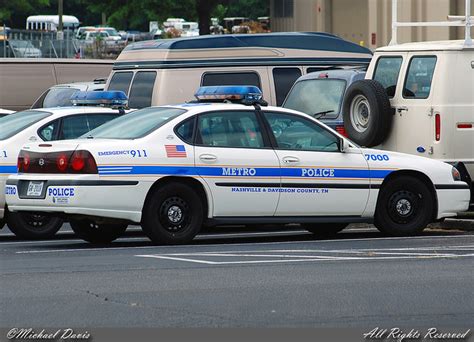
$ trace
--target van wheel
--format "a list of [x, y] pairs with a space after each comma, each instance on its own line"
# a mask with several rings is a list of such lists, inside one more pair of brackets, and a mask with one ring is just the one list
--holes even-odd
[[11, 231], [17, 236], [24, 239], [47, 239], [53, 237], [62, 226], [63, 224], [63, 220], [57, 217], [30, 212], [9, 212], [7, 218], [7, 224]]
[[348, 224], [346, 223], [321, 223], [317, 224], [302, 224], [302, 228], [303, 228], [315, 235], [317, 237], [323, 238], [336, 236], [336, 234], [346, 228]]
[[203, 207], [202, 200], [193, 189], [183, 184], [175, 183], [170, 183], [161, 187], [154, 192], [146, 203], [143, 210], [142, 225], [143, 230], [148, 237], [155, 243], [162, 244], [182, 244], [190, 242], [197, 234], [201, 229], [203, 221]]
[[71, 220], [70, 223], [72, 229], [76, 235], [78, 237], [88, 242], [95, 244], [104, 244], [109, 243], [115, 240], [123, 235], [126, 230], [128, 226], [127, 224], [100, 224], [88, 219], [82, 220]]
[[403, 176], [391, 180], [382, 188], [378, 198], [375, 216], [375, 226], [382, 232], [394, 236], [409, 236], [418, 234], [432, 221], [434, 214], [434, 198], [428, 186], [423, 182], [413, 177]]
[[392, 121], [393, 113], [386, 90], [380, 83], [374, 80], [360, 80], [355, 82], [347, 89], [343, 104], [343, 117], [345, 129], [350, 139], [362, 146], [371, 147], [379, 145], [385, 140], [389, 133]]

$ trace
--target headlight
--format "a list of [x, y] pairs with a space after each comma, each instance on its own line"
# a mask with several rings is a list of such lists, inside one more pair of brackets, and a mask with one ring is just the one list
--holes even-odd
[[452, 176], [454, 181], [461, 181], [461, 175], [459, 171], [454, 167], [452, 167]]

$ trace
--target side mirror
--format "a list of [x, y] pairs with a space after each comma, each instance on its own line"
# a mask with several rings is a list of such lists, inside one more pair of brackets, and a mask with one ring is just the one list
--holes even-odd
[[344, 139], [341, 139], [339, 144], [340, 148], [340, 152], [344, 152], [343, 153], [348, 151], [350, 147], [350, 145], [348, 141]]

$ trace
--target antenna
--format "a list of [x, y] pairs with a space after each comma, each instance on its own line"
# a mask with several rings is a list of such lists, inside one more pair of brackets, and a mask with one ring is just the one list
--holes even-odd
[[465, 36], [464, 47], [472, 47], [473, 45], [470, 29], [474, 26], [474, 16], [471, 15], [471, 0], [465, 0], [465, 16], [456, 16], [448, 15], [448, 21], [431, 22], [398, 22], [397, 19], [398, 4], [398, 0], [392, 0], [392, 38], [389, 45], [394, 45], [398, 44], [398, 38], [397, 31], [398, 27], [446, 27], [450, 26], [459, 27], [465, 27]]

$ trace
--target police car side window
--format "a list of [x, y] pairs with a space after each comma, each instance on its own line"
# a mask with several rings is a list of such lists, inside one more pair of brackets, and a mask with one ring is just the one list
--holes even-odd
[[256, 116], [255, 112], [238, 112], [216, 112], [203, 114], [198, 117], [198, 122], [197, 143], [201, 145], [212, 147], [258, 148], [264, 148], [264, 142], [260, 126]]
[[311, 121], [299, 116], [280, 113], [267, 112], [264, 114], [270, 126], [276, 141], [278, 149], [291, 150], [314, 151], [335, 152], [339, 152], [339, 138], [322, 127]]
[[60, 140], [74, 139], [78, 137], [83, 135], [91, 130], [88, 123], [87, 115], [75, 115], [71, 116], [65, 117], [62, 120], [62, 125], [59, 137]]
[[193, 144], [193, 135], [195, 119], [193, 116], [193, 118], [185, 120], [185, 121], [181, 123], [175, 128], [175, 132], [178, 136], [181, 139], [185, 142], [190, 143], [188, 144]]
[[50, 141], [57, 140], [58, 133], [60, 124], [60, 119], [53, 121], [42, 127], [38, 130], [38, 134], [42, 140], [46, 141]]

